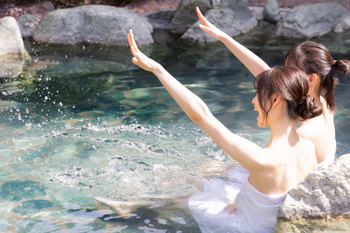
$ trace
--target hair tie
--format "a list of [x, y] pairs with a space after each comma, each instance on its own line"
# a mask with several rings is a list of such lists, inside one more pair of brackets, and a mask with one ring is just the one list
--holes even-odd
[[337, 60], [335, 60], [335, 61], [331, 66], [331, 68], [326, 78], [327, 79], [334, 77], [333, 76], [334, 71], [335, 71]]

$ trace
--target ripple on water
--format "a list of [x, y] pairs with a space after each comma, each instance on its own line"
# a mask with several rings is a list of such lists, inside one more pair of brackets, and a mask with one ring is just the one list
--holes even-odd
[[36, 213], [42, 210], [43, 209], [53, 207], [53, 203], [51, 201], [45, 200], [29, 200], [19, 203], [17, 206], [14, 210], [17, 213], [21, 214], [22, 216], [26, 216], [30, 214]]
[[8, 228], [9, 222], [7, 218], [1, 217], [0, 218], [0, 231], [2, 232], [6, 232], [7, 228]]
[[7, 182], [2, 185], [0, 189], [0, 197], [6, 200], [13, 201], [19, 201], [32, 198], [41, 197], [46, 195], [46, 187], [38, 182], [29, 180], [25, 181], [20, 181], [16, 180], [18, 181], [13, 181]]

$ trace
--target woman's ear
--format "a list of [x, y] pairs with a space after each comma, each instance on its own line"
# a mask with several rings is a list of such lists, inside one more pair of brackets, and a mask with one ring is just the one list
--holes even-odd
[[312, 86], [316, 84], [319, 79], [319, 78], [318, 74], [314, 73], [308, 75], [309, 81], [309, 85]]
[[281, 96], [277, 94], [273, 94], [272, 97], [272, 107], [274, 107], [278, 105], [281, 101], [282, 100]]

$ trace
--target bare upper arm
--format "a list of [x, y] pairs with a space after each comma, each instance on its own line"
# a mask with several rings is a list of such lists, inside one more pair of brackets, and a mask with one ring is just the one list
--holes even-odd
[[203, 117], [201, 121], [197, 122], [196, 123], [214, 140], [225, 152], [242, 165], [248, 170], [259, 169], [262, 167], [263, 161], [263, 148], [249, 140], [242, 137], [232, 132], [218, 120], [209, 112]]

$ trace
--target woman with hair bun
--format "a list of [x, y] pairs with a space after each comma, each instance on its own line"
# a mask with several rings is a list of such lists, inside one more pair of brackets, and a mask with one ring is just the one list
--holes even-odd
[[[350, 74], [350, 62], [346, 60], [333, 60], [328, 50], [323, 45], [311, 41], [307, 41], [296, 46], [291, 49], [286, 56], [284, 62], [284, 66], [293, 67], [297, 67], [303, 71], [308, 75], [310, 88], [309, 95], [313, 98], [315, 103], [322, 108], [323, 113], [319, 116], [309, 120], [300, 120], [297, 132], [303, 137], [310, 139], [315, 145], [318, 164], [318, 169], [322, 169], [332, 163], [335, 159], [336, 145], [334, 119], [334, 112], [336, 108], [334, 101], [334, 89], [336, 81], [333, 75], [335, 71], [345, 74]], [[197, 7], [197, 14], [201, 23], [200, 28], [225, 44], [228, 49], [249, 69], [251, 73], [255, 76], [270, 68], [265, 62], [252, 52], [240, 44], [232, 38], [209, 22], [201, 13]]]
[[[317, 164], [314, 145], [311, 141], [298, 135], [295, 125], [296, 119], [301, 118], [306, 120], [321, 114], [321, 108], [315, 104], [308, 94], [309, 88], [308, 79], [305, 73], [296, 68], [276, 67], [265, 71], [258, 75], [254, 81], [254, 85], [256, 89], [256, 95], [252, 101], [254, 110], [258, 112], [257, 123], [259, 127], [271, 127], [271, 135], [268, 145], [263, 148], [253, 142], [233, 133], [220, 122], [211, 112], [206, 104], [197, 96], [179, 82], [163, 68], [160, 64], [144, 55], [137, 47], [131, 29], [128, 36], [131, 51], [133, 55], [132, 62], [144, 70], [152, 72], [160, 81], [166, 89], [192, 121], [200, 127], [229, 155], [249, 171], [249, 176], [243, 182], [241, 189], [236, 198], [236, 207], [234, 216], [224, 209], [230, 198], [224, 194], [226, 187], [220, 182], [211, 183], [211, 191], [206, 186], [204, 192], [198, 192], [189, 198], [188, 205], [203, 232], [274, 232], [277, 212], [285, 198], [288, 191], [295, 186], [311, 172], [315, 170]], [[106, 201], [100, 198], [96, 199], [117, 209], [121, 202]]]

